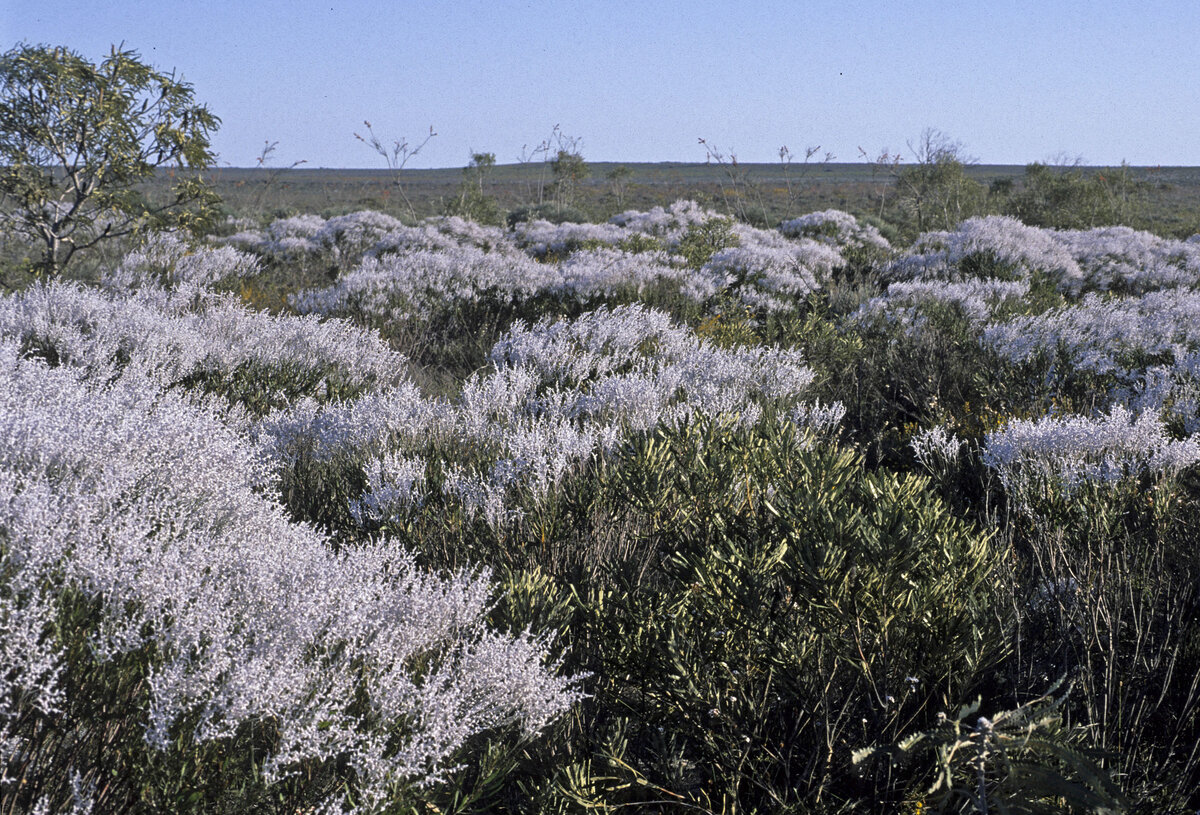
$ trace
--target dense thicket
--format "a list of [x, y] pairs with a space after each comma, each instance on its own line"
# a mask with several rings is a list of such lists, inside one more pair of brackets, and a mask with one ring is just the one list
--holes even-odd
[[902, 247], [844, 211], [817, 212], [766, 230], [684, 202], [595, 224], [530, 220], [505, 228], [448, 216], [407, 224], [376, 212], [238, 223], [202, 242], [173, 233], [151, 235], [90, 282], [38, 281], [0, 300], [0, 811], [203, 812], [1185, 812], [1200, 806], [1200, 504], [1200, 237], [1178, 242], [1123, 227], [1053, 230], [1003, 216], [968, 219]]

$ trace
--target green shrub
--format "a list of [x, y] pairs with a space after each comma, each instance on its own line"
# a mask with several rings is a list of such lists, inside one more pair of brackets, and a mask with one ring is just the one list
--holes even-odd
[[865, 471], [856, 453], [809, 447], [788, 424], [743, 428], [732, 422], [712, 422], [657, 434], [636, 443], [605, 477], [618, 498], [636, 511], [646, 544], [641, 558], [610, 566], [611, 584], [572, 593], [577, 611], [569, 629], [574, 658], [594, 674], [591, 729], [599, 735], [592, 745], [606, 784], [576, 768], [564, 784], [575, 800], [613, 803], [654, 790], [663, 800], [711, 810], [774, 811], [892, 798], [905, 784], [892, 777], [859, 778], [850, 766], [851, 750], [865, 741], [894, 739], [916, 722], [929, 722], [933, 700], [962, 699], [1003, 648], [988, 613], [997, 553], [988, 538], [955, 519], [923, 478]]
[[733, 221], [725, 218], [713, 218], [702, 222], [691, 225], [680, 240], [675, 252], [685, 258], [690, 267], [698, 269], [708, 262], [716, 252], [722, 249], [739, 246], [739, 240], [732, 230]]
[[1093, 744], [1110, 756], [1106, 764], [1120, 780], [1127, 796], [1152, 812], [1179, 811], [1195, 806], [1194, 790], [1200, 789], [1200, 757], [1193, 748], [1200, 742], [1200, 695], [1196, 682], [1200, 667], [1200, 553], [1195, 546], [1198, 491], [1194, 473], [1176, 477], [1131, 476], [1113, 484], [1088, 484], [1072, 489], [1044, 482], [1039, 493], [1029, 492], [1022, 507], [1012, 507], [1007, 532], [1021, 556], [1013, 582], [1014, 644], [1024, 657], [1007, 671], [1014, 685], [1028, 684], [1028, 678], [1057, 670], [1075, 678], [1077, 690], [1062, 711], [1066, 724], [1088, 728]]

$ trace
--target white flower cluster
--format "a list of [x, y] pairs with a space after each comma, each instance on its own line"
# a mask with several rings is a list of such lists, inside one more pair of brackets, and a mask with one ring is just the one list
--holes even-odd
[[782, 223], [779, 228], [785, 236], [809, 238], [841, 248], [867, 248], [877, 250], [883, 253], [889, 253], [893, 250], [891, 245], [873, 225], [861, 223], [851, 214], [834, 209], [811, 213]]
[[[1068, 295], [1078, 294], [1081, 290], [1103, 291], [1116, 290], [1134, 294], [1178, 286], [1194, 286], [1200, 283], [1200, 245], [1194, 242], [1171, 240], [1122, 226], [1060, 231], [1027, 226], [1012, 217], [992, 216], [965, 220], [954, 232], [930, 232], [922, 234], [912, 247], [886, 267], [885, 275], [902, 280], [958, 280], [972, 276], [969, 260], [981, 260], [987, 272], [1005, 271], [1020, 280], [1044, 274]], [[989, 268], [998, 262], [1002, 269]]]
[[1133, 410], [1140, 412], [1150, 411], [1162, 416], [1167, 420], [1178, 420], [1184, 432], [1191, 434], [1200, 432], [1200, 352], [1194, 351], [1177, 355], [1172, 365], [1152, 365], [1141, 372], [1141, 379], [1130, 386], [1114, 388], [1110, 396], [1114, 402], [1127, 405]]
[[765, 311], [790, 311], [828, 280], [834, 268], [844, 264], [844, 258], [835, 247], [806, 238], [790, 240], [776, 231], [763, 230], [737, 223], [732, 230], [739, 245], [717, 251], [700, 271], [735, 294], [748, 306]]
[[940, 467], [957, 462], [961, 452], [963, 443], [954, 433], [947, 431], [942, 425], [916, 432], [910, 440], [910, 446], [917, 461], [930, 470], [936, 472]]
[[[568, 473], [613, 449], [628, 434], [701, 416], [732, 415], [749, 424], [759, 420], [767, 404], [797, 402], [814, 377], [798, 352], [764, 347], [725, 349], [712, 346], [661, 312], [635, 305], [591, 312], [573, 320], [545, 321], [513, 327], [492, 349], [493, 371], [469, 378], [456, 401], [425, 400], [411, 387], [369, 395], [350, 403], [323, 406], [307, 403], [264, 419], [260, 430], [281, 466], [290, 466], [294, 452], [307, 447], [319, 458], [356, 450], [379, 461], [366, 465], [370, 489], [353, 509], [358, 517], [379, 520], [404, 517], [437, 487], [421, 476], [420, 457], [433, 455], [445, 477], [441, 492], [497, 527], [518, 516], [521, 493], [540, 500], [557, 487]], [[844, 410], [838, 405], [809, 407], [795, 414], [796, 422], [819, 434], [832, 434]]]
[[847, 318], [848, 324], [871, 325], [882, 319], [888, 324], [897, 326], [908, 335], [918, 331], [927, 322], [922, 309], [932, 305], [951, 306], [957, 308], [974, 325], [981, 325], [994, 316], [1001, 306], [1023, 299], [1029, 293], [1030, 283], [1025, 280], [970, 279], [956, 282], [937, 280], [916, 280], [889, 284], [885, 295], [871, 298]]
[[562, 279], [554, 291], [561, 296], [572, 298], [582, 303], [601, 297], [611, 297], [622, 291], [634, 292], [640, 296], [650, 287], [661, 284], [668, 284], [696, 300], [702, 300], [711, 295], [703, 284], [707, 279], [682, 265], [677, 258], [660, 251], [634, 253], [610, 248], [575, 251], [559, 265], [558, 271]]
[[1081, 231], [1062, 231], [1053, 233], [1056, 240], [1072, 254], [1084, 272], [1087, 288], [1103, 291], [1118, 289], [1128, 293], [1138, 294], [1153, 290], [1179, 286], [1194, 286], [1200, 282], [1200, 244], [1171, 240], [1123, 226], [1114, 226]]
[[598, 245], [615, 245], [629, 237], [629, 231], [613, 223], [567, 223], [556, 224], [543, 220], [534, 220], [516, 224], [511, 235], [516, 244], [534, 256], [541, 257], [549, 253], [560, 254], [577, 249], [589, 244]]
[[154, 286], [193, 293], [227, 279], [248, 276], [259, 272], [259, 262], [255, 257], [227, 246], [218, 248], [195, 246], [176, 233], [170, 232], [152, 233], [143, 245], [130, 252], [115, 269], [107, 271], [101, 277], [102, 284], [109, 288], [129, 291]]
[[415, 317], [427, 317], [436, 310], [458, 302], [478, 302], [487, 299], [508, 304], [543, 295], [582, 303], [624, 291], [639, 295], [649, 286], [664, 282], [682, 290], [693, 291], [695, 274], [662, 252], [632, 253], [610, 248], [576, 251], [560, 263], [538, 263], [523, 253], [499, 249], [487, 251], [471, 246], [456, 246], [450, 249], [434, 250], [423, 249], [368, 258], [328, 288], [302, 292], [290, 298], [292, 306], [301, 313], [345, 314], [397, 321]]
[[899, 280], [956, 280], [971, 276], [963, 271], [964, 262], [974, 258], [999, 264], [1016, 279], [1025, 279], [1038, 274], [1046, 275], [1062, 289], [1072, 291], [1081, 286], [1083, 274], [1078, 263], [1066, 248], [1055, 240], [1051, 231], [1025, 225], [1015, 218], [999, 216], [966, 219], [952, 232], [939, 231], [923, 233], [909, 249], [885, 268], [885, 276]]
[[[217, 295], [201, 287], [168, 290], [151, 285], [132, 291], [121, 289], [101, 290], [58, 281], [36, 284], [25, 290], [0, 299], [0, 337], [15, 340], [25, 349], [62, 364], [82, 368], [100, 380], [128, 365], [151, 372], [165, 385], [203, 376], [227, 378], [244, 369], [266, 370], [307, 381], [335, 378], [339, 385], [359, 389], [397, 380], [406, 369], [406, 358], [390, 349], [377, 335], [342, 320], [269, 314], [247, 308], [234, 295]], [[128, 261], [122, 268], [138, 269]], [[220, 249], [215, 259], [224, 259]]]
[[610, 223], [623, 227], [631, 232], [644, 234], [659, 238], [668, 247], [674, 248], [691, 227], [701, 225], [714, 220], [723, 220], [724, 216], [712, 210], [707, 210], [693, 200], [679, 200], [666, 207], [655, 207], [648, 211], [628, 210], [610, 219]]
[[1049, 356], [1055, 365], [1065, 363], [1071, 370], [1115, 375], [1125, 378], [1136, 377], [1148, 365], [1179, 357], [1200, 347], [1200, 292], [1183, 289], [1167, 289], [1131, 298], [1111, 298], [1089, 293], [1078, 304], [986, 326], [982, 341], [1001, 356], [1013, 362], [1025, 362], [1041, 355]]
[[1085, 483], [1110, 483], [1143, 473], [1171, 476], [1200, 461], [1200, 444], [1194, 439], [1175, 440], [1169, 437], [1161, 418], [1150, 412], [1136, 415], [1120, 405], [1113, 407], [1108, 415], [1095, 418], [1050, 416], [1037, 420], [1013, 420], [1001, 429], [986, 435], [983, 452], [984, 462], [997, 472], [1006, 489], [1018, 502], [1026, 502], [1038, 492], [1052, 485], [1059, 485], [1069, 493]]
[[[452, 250], [464, 246], [488, 250], [494, 247], [516, 253], [517, 249], [513, 244], [508, 233], [499, 227], [484, 225], [455, 216], [429, 217], [416, 226], [398, 226], [380, 237], [362, 253], [367, 256], [381, 256], [391, 253], [402, 253], [414, 250]], [[359, 259], [343, 252], [343, 265], [352, 264]]]
[[[859, 225], [852, 216], [832, 210], [812, 217], [813, 224], [833, 224], [819, 229], [819, 241], [803, 236], [805, 219], [796, 219], [787, 233], [731, 223], [731, 233], [739, 245], [718, 251], [701, 270], [688, 269], [683, 259], [672, 254], [691, 228], [725, 218], [690, 201], [678, 201], [667, 208], [657, 207], [647, 212], [627, 211], [603, 224], [527, 222], [507, 231], [454, 218], [433, 218], [409, 228], [376, 213], [358, 213], [324, 221], [307, 216], [276, 221], [264, 234], [243, 233], [224, 240], [267, 254], [283, 251], [281, 241], [303, 241], [287, 251], [325, 252], [347, 271], [329, 288], [306, 291], [293, 296], [291, 303], [299, 312], [394, 320], [421, 317], [454, 302], [494, 298], [506, 304], [541, 295], [588, 304], [604, 298], [644, 294], [647, 287], [664, 283], [699, 303], [727, 291], [752, 308], [771, 311], [791, 310], [822, 285], [834, 269], [846, 263], [839, 246], [887, 246], [875, 230]], [[639, 235], [654, 237], [661, 249], [647, 250], [630, 242]]]
[[265, 470], [259, 457], [214, 411], [131, 370], [102, 388], [84, 382], [74, 369], [19, 358], [15, 343], [0, 343], [0, 576], [0, 771], [42, 759], [27, 752], [20, 728], [32, 712], [60, 709], [63, 672], [72, 670], [56, 632], [61, 599], [76, 594], [98, 605], [86, 636], [100, 665], [120, 654], [144, 653], [151, 666], [144, 726], [149, 744], [163, 748], [184, 728], [199, 742], [232, 738], [247, 721], [270, 724], [277, 739], [264, 764], [267, 781], [282, 778], [301, 761], [344, 761], [353, 770], [356, 805], [373, 811], [395, 783], [435, 781], [446, 768], [446, 760], [475, 733], [514, 722], [532, 733], [562, 713], [579, 697], [573, 681], [546, 667], [546, 643], [538, 637], [495, 633], [486, 624], [491, 588], [487, 572], [435, 576], [416, 569], [410, 557], [386, 540], [336, 553], [328, 540], [308, 526], [293, 524], [263, 490]]
[[305, 291], [290, 297], [291, 306], [303, 314], [351, 314], [393, 320], [403, 320], [415, 316], [426, 316], [435, 309], [457, 301], [473, 302], [489, 295], [506, 302], [528, 297], [559, 282], [556, 266], [540, 264], [522, 253], [493, 251], [489, 252], [470, 246], [455, 246], [439, 250], [419, 249], [364, 258], [360, 264], [328, 288]]
[[327, 251], [335, 257], [342, 254], [359, 255], [392, 233], [406, 229], [402, 222], [388, 215], [372, 211], [361, 211], [326, 220], [316, 215], [306, 214], [277, 220], [268, 225], [265, 231], [244, 230], [219, 241], [240, 246], [264, 254], [278, 255], [286, 258]]

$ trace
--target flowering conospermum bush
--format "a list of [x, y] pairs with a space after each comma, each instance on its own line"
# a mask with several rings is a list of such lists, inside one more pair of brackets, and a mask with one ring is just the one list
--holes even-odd
[[666, 207], [655, 207], [647, 211], [629, 210], [611, 218], [609, 222], [632, 231], [657, 237], [669, 246], [677, 245], [679, 241], [690, 228], [724, 218], [719, 213], [704, 208], [693, 200], [679, 200]]
[[291, 297], [291, 305], [301, 313], [351, 313], [370, 318], [397, 320], [427, 315], [455, 301], [475, 302], [490, 295], [504, 303], [527, 297], [560, 281], [554, 266], [541, 264], [519, 253], [480, 250], [474, 247], [463, 246], [451, 249], [410, 251], [365, 258], [355, 269], [344, 275], [332, 287], [304, 292]]
[[1111, 290], [1137, 294], [1153, 290], [1178, 286], [1195, 286], [1200, 280], [1200, 245], [1168, 239], [1124, 226], [1112, 226], [1088, 230], [1052, 232], [1054, 239], [1068, 251], [1080, 265], [1088, 288], [1103, 291]]
[[[649, 286], [667, 286], [662, 290], [702, 304], [726, 290], [754, 310], [789, 311], [815, 291], [834, 269], [847, 262], [836, 246], [804, 237], [790, 239], [780, 232], [733, 224], [691, 202], [681, 201], [666, 209], [623, 213], [605, 224], [524, 222], [507, 232], [456, 218], [433, 218], [411, 228], [397, 224], [373, 233], [357, 221], [373, 225], [379, 214], [364, 212], [318, 224], [300, 218], [277, 221], [260, 239], [246, 233], [222, 239], [286, 261], [278, 237], [295, 238], [304, 231], [309, 253], [324, 252], [345, 270], [334, 285], [293, 295], [290, 303], [302, 313], [340, 314], [394, 322], [452, 308], [454, 303], [476, 303], [489, 297], [509, 305], [538, 296], [590, 304], [609, 298], [641, 297]], [[696, 228], [728, 223], [728, 242], [700, 252], [697, 246], [688, 258], [677, 256]], [[342, 239], [346, 234], [379, 236], [375, 242]], [[872, 232], [856, 227], [855, 234], [870, 242]], [[848, 236], [849, 245], [858, 246], [861, 239]]]
[[714, 278], [749, 307], [763, 311], [792, 311], [808, 296], [816, 292], [836, 267], [843, 265], [845, 260], [836, 248], [810, 239], [789, 240], [776, 231], [763, 230], [739, 224], [732, 229], [738, 245], [717, 250], [701, 270]]
[[1172, 476], [1200, 461], [1200, 443], [1191, 438], [1172, 440], [1160, 418], [1149, 412], [1137, 416], [1118, 404], [1105, 416], [1090, 418], [1079, 416], [1050, 416], [1036, 420], [1012, 420], [1000, 429], [987, 434], [983, 450], [983, 461], [997, 472], [1006, 489], [1021, 502], [1049, 486], [1057, 486], [1068, 493], [1085, 483], [1110, 483], [1139, 476], [1144, 473], [1154, 476]]
[[1064, 291], [1077, 291], [1082, 284], [1083, 274], [1078, 262], [1068, 249], [1055, 240], [1051, 231], [1027, 226], [1013, 217], [989, 216], [964, 220], [954, 232], [939, 231], [923, 233], [912, 246], [886, 267], [884, 275], [893, 280], [959, 280], [972, 277], [1003, 277], [1011, 279], [1024, 279], [1042, 275]]
[[215, 248], [195, 245], [177, 233], [165, 232], [152, 234], [144, 244], [130, 252], [115, 269], [105, 272], [101, 277], [102, 284], [108, 288], [129, 291], [150, 286], [173, 289], [188, 295], [198, 294], [200, 290], [226, 280], [248, 276], [260, 271], [258, 258], [228, 247]]
[[[401, 811], [556, 812], [675, 802], [683, 809], [907, 811], [923, 800], [936, 767], [850, 765], [855, 748], [907, 743], [904, 734], [936, 732], [936, 712], [979, 697], [985, 715], [1039, 695], [1063, 672], [1077, 679], [1059, 730], [1040, 731], [1060, 759], [1079, 747], [1102, 749], [1120, 786], [1146, 811], [1193, 811], [1200, 803], [1197, 588], [1200, 338], [1191, 246], [1119, 228], [1056, 233], [993, 217], [925, 236], [898, 261], [845, 212], [814, 213], [765, 231], [680, 201], [597, 225], [533, 222], [507, 230], [444, 217], [406, 226], [375, 213], [284, 219], [241, 242], [203, 247], [160, 236], [102, 275], [102, 287], [35, 285], [0, 299], [0, 341], [10, 345], [0, 393], [25, 393], [26, 381], [56, 382], [66, 396], [2, 397], [0, 494], [5, 516], [46, 520], [0, 520], [0, 679], [8, 683], [8, 775], [56, 762], [39, 783], [0, 785], [0, 811], [94, 805], [93, 812], [317, 810], [323, 801]], [[516, 741], [516, 731], [548, 720], [512, 701], [531, 687], [556, 712], [578, 695], [560, 675], [588, 674], [588, 700], [550, 740]], [[1047, 804], [1036, 791], [1020, 797], [996, 761], [982, 775], [988, 798], [1016, 809]], [[490, 672], [471, 649], [484, 642], [518, 664]], [[282, 313], [260, 314], [224, 292], [231, 284]], [[1051, 759], [1042, 768], [1070, 803], [1072, 779]], [[11, 530], [60, 557], [26, 557]], [[557, 646], [521, 631], [563, 631]]]
[[465, 246], [439, 250], [419, 250], [365, 258], [361, 264], [328, 288], [302, 292], [290, 298], [294, 308], [301, 313], [342, 314], [373, 322], [427, 319], [458, 304], [518, 304], [536, 297], [582, 303], [622, 294], [635, 297], [649, 287], [663, 284], [695, 299], [710, 296], [714, 291], [706, 276], [684, 268], [662, 252], [632, 253], [614, 249], [578, 250], [560, 263], [541, 263], [519, 253]]
[[1078, 304], [988, 325], [982, 335], [982, 341], [1001, 356], [1015, 363], [1025, 363], [1040, 357], [1048, 358], [1056, 367], [1070, 371], [1115, 375], [1122, 378], [1135, 376], [1148, 365], [1172, 360], [1200, 346], [1200, 292], [1183, 289], [1169, 289], [1130, 298], [1113, 298], [1089, 293]]
[[917, 280], [889, 284], [885, 295], [871, 298], [849, 317], [850, 323], [869, 324], [880, 319], [900, 326], [906, 331], [918, 330], [922, 323], [921, 308], [931, 306], [946, 306], [958, 309], [972, 325], [982, 325], [1003, 306], [1021, 301], [1029, 294], [1029, 281], [983, 279], [954, 282], [935, 280]]
[[1121, 404], [1137, 412], [1152, 411], [1188, 434], [1200, 427], [1200, 368], [1196, 367], [1200, 349], [1200, 294], [1193, 289], [1169, 288], [1135, 297], [1117, 297], [1088, 294], [1077, 304], [986, 325], [981, 336], [982, 345], [1012, 365], [1011, 376], [1035, 384], [1053, 399], [1064, 399], [1087, 411], [1086, 405]]
[[881, 253], [888, 253], [892, 251], [892, 246], [873, 225], [861, 222], [851, 214], [839, 210], [832, 209], [819, 212], [815, 212], [797, 218], [784, 221], [779, 228], [784, 235], [791, 237], [801, 237], [813, 239], [843, 249], [852, 248], [874, 250]]
[[[246, 734], [255, 730], [255, 775], [268, 785], [333, 777], [316, 796], [339, 808], [374, 812], [407, 785], [438, 781], [469, 737], [510, 723], [531, 734], [561, 714], [579, 697], [574, 682], [546, 666], [545, 641], [537, 636], [497, 634], [486, 627], [491, 588], [486, 570], [437, 576], [420, 572], [401, 549], [385, 540], [335, 551], [325, 536], [289, 521], [265, 488], [266, 469], [258, 452], [225, 424], [219, 411], [130, 370], [105, 386], [88, 384], [76, 369], [20, 358], [15, 343], [0, 343], [0, 766], [9, 805], [23, 811], [77, 804], [113, 812], [152, 799], [157, 790], [136, 787], [156, 761], [175, 762], [189, 784], [212, 784], [187, 773], [213, 770], [188, 755], [218, 741], [238, 752], [252, 749]], [[113, 744], [113, 726], [142, 735]], [[143, 681], [121, 685], [122, 670]]]
[[568, 222], [556, 224], [543, 220], [534, 220], [516, 224], [513, 229], [513, 240], [533, 256], [542, 257], [549, 253], [562, 254], [589, 245], [615, 245], [626, 239], [630, 232], [614, 223], [597, 224]]
[[214, 239], [221, 243], [243, 248], [285, 264], [309, 257], [322, 257], [338, 268], [346, 269], [355, 265], [366, 255], [375, 256], [418, 249], [453, 249], [463, 245], [489, 248], [496, 246], [515, 248], [507, 234], [498, 228], [478, 224], [455, 216], [426, 219], [416, 226], [407, 226], [393, 217], [373, 211], [365, 210], [325, 220], [313, 215], [298, 216], [275, 221], [264, 230], [244, 229], [230, 236]]
[[922, 234], [914, 245], [888, 266], [886, 275], [901, 279], [958, 279], [997, 274], [1021, 279], [1043, 275], [1068, 295], [1086, 291], [1116, 291], [1135, 294], [1166, 288], [1195, 286], [1200, 280], [1200, 252], [1189, 242], [1168, 239], [1124, 226], [1103, 227], [1086, 230], [1058, 230], [1030, 227], [1010, 217], [993, 216], [969, 219], [952, 232], [931, 232]]
[[264, 231], [244, 230], [221, 240], [224, 242], [245, 247], [262, 253], [285, 256], [320, 252], [324, 251], [336, 255], [346, 253], [358, 256], [390, 233], [405, 229], [403, 222], [385, 214], [371, 211], [362, 211], [325, 220], [317, 215], [304, 214], [277, 220], [268, 225]]
[[[521, 497], [544, 500], [567, 475], [596, 456], [611, 452], [623, 437], [662, 425], [679, 425], [698, 417], [726, 415], [752, 425], [768, 406], [795, 406], [814, 376], [798, 352], [760, 347], [726, 349], [712, 346], [661, 312], [635, 305], [591, 312], [576, 319], [515, 326], [492, 348], [493, 371], [469, 377], [456, 400], [425, 400], [411, 385], [344, 404], [320, 407], [310, 402], [264, 419], [261, 430], [283, 466], [293, 466], [302, 450], [320, 461], [357, 448], [375, 460], [365, 465], [368, 491], [352, 510], [360, 520], [387, 520], [410, 513], [432, 489], [426, 472], [442, 472], [441, 493], [495, 527], [521, 516]], [[808, 405], [799, 407], [792, 416], [802, 426], [828, 436], [841, 420], [840, 406]]]
[[[82, 368], [101, 379], [129, 364], [151, 371], [165, 384], [202, 384], [214, 390], [251, 397], [256, 411], [304, 395], [333, 395], [355, 393], [402, 378], [407, 361], [388, 347], [377, 335], [339, 319], [322, 320], [312, 316], [274, 315], [249, 309], [232, 294], [217, 294], [195, 280], [207, 280], [206, 266], [187, 270], [179, 286], [168, 288], [146, 281], [164, 272], [136, 254], [109, 277], [110, 289], [98, 289], [62, 282], [42, 283], [0, 299], [0, 337], [16, 340], [22, 348], [57, 363]], [[199, 256], [224, 269], [228, 260], [220, 249]], [[178, 272], [185, 255], [164, 273]], [[132, 291], [118, 286], [120, 282], [139, 286]]]

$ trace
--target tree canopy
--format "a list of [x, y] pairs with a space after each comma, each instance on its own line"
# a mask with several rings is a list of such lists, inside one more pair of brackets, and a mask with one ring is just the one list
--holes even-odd
[[213, 215], [216, 197], [198, 174], [180, 175], [167, 200], [149, 201], [137, 188], [160, 167], [203, 168], [213, 164], [210, 137], [221, 122], [206, 106], [195, 102], [192, 85], [145, 64], [136, 52], [114, 45], [109, 56], [97, 65], [67, 47], [20, 44], [0, 56], [0, 191], [13, 227], [35, 242], [41, 250], [40, 272], [57, 276], [76, 253], [90, 249], [103, 241], [149, 227], [194, 226]]

